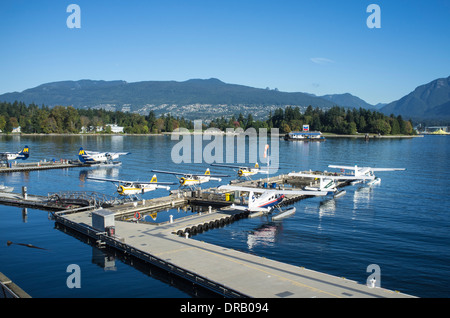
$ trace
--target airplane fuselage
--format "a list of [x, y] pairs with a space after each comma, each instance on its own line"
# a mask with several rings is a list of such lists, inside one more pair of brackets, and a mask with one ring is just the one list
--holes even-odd
[[274, 206], [280, 203], [284, 199], [285, 195], [283, 194], [267, 193], [263, 193], [260, 197], [256, 198], [254, 194], [255, 193], [251, 193], [249, 199], [249, 211], [253, 208], [269, 208]]
[[18, 159], [25, 160], [29, 157], [29, 150], [28, 146], [25, 146], [22, 151], [14, 153], [6, 152], [0, 153], [0, 157], [1, 161], [7, 161], [14, 160]]
[[157, 186], [158, 185], [140, 184], [127, 184], [125, 185], [118, 185], [117, 190], [118, 194], [125, 196], [131, 195], [142, 194], [146, 192], [148, 192], [156, 190]]

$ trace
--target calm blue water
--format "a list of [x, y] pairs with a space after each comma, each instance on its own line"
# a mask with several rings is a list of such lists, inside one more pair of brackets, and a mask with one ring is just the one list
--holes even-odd
[[[422, 297], [450, 297], [450, 218], [449, 214], [450, 198], [447, 186], [450, 175], [447, 158], [450, 154], [450, 138], [443, 136], [427, 136], [423, 138], [382, 140], [330, 139], [321, 143], [280, 142], [280, 173], [305, 170], [331, 170], [329, 164], [408, 168], [406, 171], [378, 173], [382, 184], [370, 188], [357, 186], [346, 187], [347, 194], [335, 200], [315, 198], [297, 202], [295, 215], [274, 223], [268, 218], [244, 219], [227, 226], [197, 235], [196, 239], [236, 249], [364, 283], [369, 275], [366, 270], [370, 264], [380, 265], [382, 287]], [[100, 251], [55, 228], [46, 211], [28, 209], [25, 217], [22, 208], [0, 206], [0, 270], [33, 297], [190, 297], [190, 294], [117, 259], [111, 266], [116, 270], [107, 270], [95, 263]], [[171, 159], [171, 149], [177, 142], [163, 136], [99, 136], [1, 136], [0, 151], [13, 151], [27, 144], [32, 152], [29, 161], [60, 159], [75, 159], [80, 145], [89, 150], [116, 151], [131, 151], [130, 155], [121, 158], [123, 164], [120, 168], [100, 169], [96, 168], [37, 171], [26, 173], [0, 174], [0, 183], [16, 187], [16, 192], [26, 185], [29, 193], [45, 195], [50, 192], [69, 191], [95, 191], [113, 195], [116, 189], [112, 184], [86, 181], [85, 176], [109, 177], [137, 180], [150, 180], [152, 169], [203, 172], [209, 164], [174, 164]], [[67, 268], [71, 263], [81, 266], [81, 289], [70, 289], [66, 286]], [[34, 249], [16, 245], [6, 246], [7, 241], [32, 244], [46, 250]], [[147, 199], [168, 194], [163, 189], [144, 195]], [[159, 181], [176, 181], [172, 175], [158, 175]], [[214, 168], [212, 172], [234, 174], [230, 170]], [[217, 186], [219, 182], [211, 182], [207, 186]], [[164, 221], [162, 213], [157, 221]]]

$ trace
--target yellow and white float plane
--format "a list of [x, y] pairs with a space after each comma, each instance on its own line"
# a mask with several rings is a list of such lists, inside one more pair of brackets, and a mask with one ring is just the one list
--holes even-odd
[[216, 166], [230, 168], [237, 169], [237, 172], [238, 178], [243, 178], [250, 179], [250, 177], [259, 173], [269, 173], [268, 171], [264, 171], [259, 168], [259, 164], [257, 162], [254, 167], [242, 166], [238, 165], [218, 164], [211, 164], [212, 166]]
[[116, 184], [118, 194], [122, 196], [135, 196], [139, 194], [143, 194], [147, 192], [153, 191], [159, 188], [170, 190], [169, 185], [176, 185], [176, 183], [168, 182], [158, 182], [155, 174], [153, 176], [150, 182], [132, 181], [121, 180], [90, 177], [87, 177], [87, 179], [99, 181], [103, 181], [110, 182]]
[[228, 175], [216, 174], [212, 175], [210, 172], [209, 167], [204, 174], [184, 173], [168, 171], [154, 170], [151, 172], [167, 174], [171, 174], [177, 176], [182, 176], [179, 179], [180, 187], [187, 187], [194, 188], [202, 183], [208, 182], [212, 180], [215, 180], [220, 182], [222, 177], [231, 177]]

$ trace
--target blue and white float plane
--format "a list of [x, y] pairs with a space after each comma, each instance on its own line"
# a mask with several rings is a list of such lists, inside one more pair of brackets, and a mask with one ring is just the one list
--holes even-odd
[[8, 161], [17, 159], [26, 160], [29, 156], [30, 151], [28, 146], [25, 146], [21, 151], [13, 153], [9, 152], [1, 152], [0, 155], [0, 161], [8, 163]]
[[131, 153], [127, 152], [102, 152], [90, 151], [84, 150], [81, 146], [78, 156], [80, 161], [86, 164], [119, 164], [118, 162], [114, 162], [112, 161], [118, 158], [118, 157], [122, 155], [127, 155]]
[[[282, 202], [286, 194], [302, 195], [315, 196], [324, 196], [328, 193], [324, 191], [314, 191], [292, 190], [285, 190], [265, 189], [248, 187], [244, 187], [229, 185], [224, 185], [219, 187], [218, 186], [218, 190], [224, 190], [239, 191], [248, 192], [249, 194], [248, 206], [233, 206], [233, 208], [250, 212], [271, 212], [276, 206]], [[259, 196], [255, 195], [259, 193]]]
[[118, 194], [122, 196], [132, 196], [140, 194], [144, 194], [146, 192], [153, 191], [159, 188], [164, 188], [162, 189], [170, 190], [169, 185], [176, 185], [176, 183], [168, 182], [158, 182], [155, 174], [153, 176], [150, 182], [132, 181], [121, 180], [90, 177], [87, 177], [87, 179], [98, 181], [102, 181], [111, 182], [116, 184]]

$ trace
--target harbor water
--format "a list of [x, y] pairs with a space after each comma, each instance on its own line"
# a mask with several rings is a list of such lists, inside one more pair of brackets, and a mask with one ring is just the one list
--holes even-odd
[[[450, 175], [447, 158], [450, 154], [450, 138], [446, 136], [426, 136], [422, 138], [400, 139], [383, 139], [329, 138], [323, 142], [298, 142], [279, 140], [278, 174], [296, 171], [341, 171], [330, 169], [328, 165], [339, 165], [404, 168], [406, 171], [378, 172], [381, 183], [373, 186], [357, 185], [346, 187], [346, 194], [336, 199], [315, 197], [294, 203], [296, 213], [275, 222], [268, 216], [238, 220], [234, 223], [198, 234], [192, 238], [356, 281], [364, 285], [371, 272], [371, 265], [379, 266], [381, 287], [420, 297], [450, 297], [450, 197], [447, 186]], [[0, 206], [0, 271], [34, 298], [75, 297], [179, 298], [195, 296], [190, 289], [168, 277], [154, 273], [130, 260], [93, 247], [80, 238], [55, 228], [55, 223], [46, 211], [5, 206]], [[18, 193], [24, 185], [30, 194], [45, 195], [62, 191], [93, 191], [115, 196], [116, 188], [112, 183], [89, 180], [85, 177], [115, 178], [125, 180], [150, 181], [153, 169], [186, 172], [204, 173], [208, 167], [212, 173], [226, 173], [233, 177], [201, 185], [205, 188], [226, 184], [236, 176], [235, 170], [210, 166], [208, 162], [175, 164], [171, 150], [179, 143], [168, 136], [0, 136], [0, 152], [15, 151], [28, 144], [30, 150], [29, 162], [44, 160], [77, 159], [78, 148], [97, 151], [127, 151], [129, 155], [120, 157], [121, 167], [60, 169], [0, 174], [0, 185], [13, 186]], [[81, 270], [81, 288], [68, 288], [67, 280], [71, 273], [66, 270], [70, 264], [77, 264]], [[195, 212], [190, 209], [173, 209], [153, 216], [155, 222], [163, 222], [171, 215], [185, 216]], [[168, 195], [167, 190], [159, 189], [141, 196], [145, 199]], [[158, 174], [158, 181], [179, 182], [174, 176]], [[265, 180], [265, 174], [252, 178]], [[27, 247], [19, 244], [30, 244], [38, 248]], [[203, 140], [203, 148], [211, 142]], [[260, 165], [265, 166], [261, 157]]]

